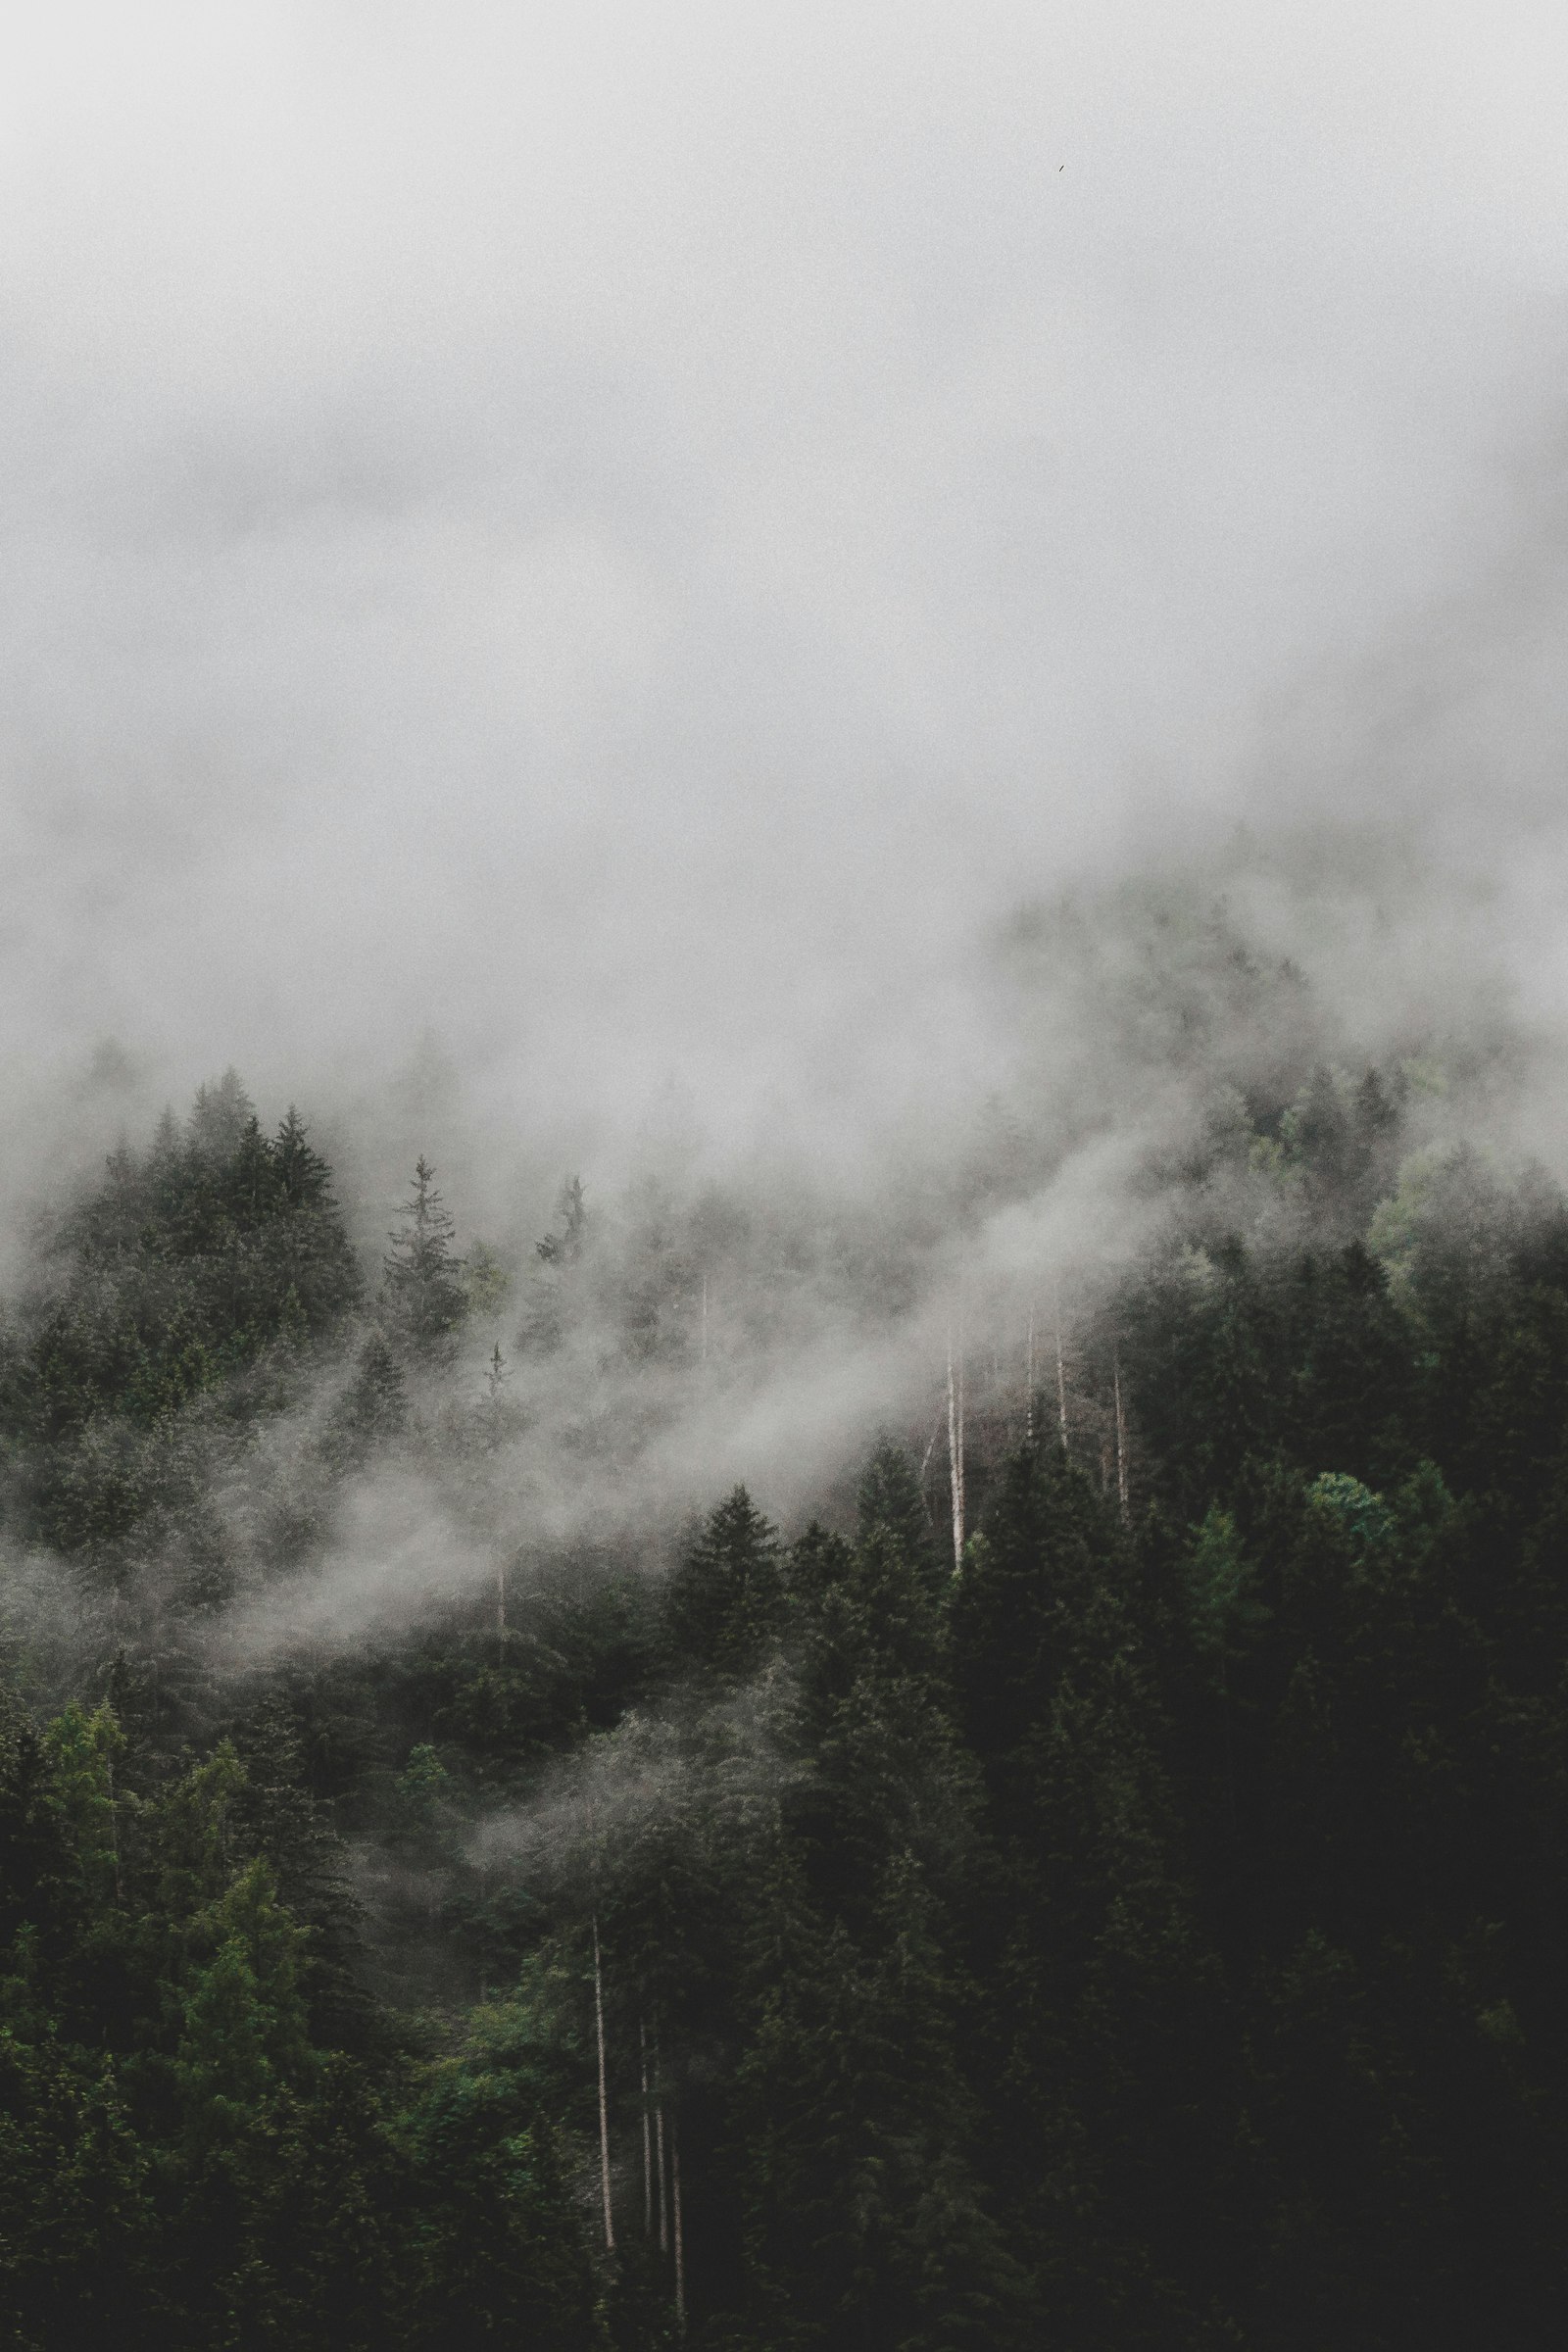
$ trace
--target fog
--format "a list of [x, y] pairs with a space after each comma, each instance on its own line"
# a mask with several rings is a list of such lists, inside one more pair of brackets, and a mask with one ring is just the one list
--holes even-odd
[[[174, 2215], [172, 2288], [153, 2255], [102, 2275], [200, 2295], [202, 2214], [238, 2215], [249, 2326], [283, 2239], [306, 2247], [313, 2312], [385, 2268], [448, 2328], [498, 2246], [526, 2300], [560, 2172], [606, 2253], [617, 2342], [654, 2313], [650, 2113], [663, 2254], [666, 2107], [682, 2337], [681, 2158], [691, 2184], [694, 2342], [739, 2246], [788, 2328], [792, 2247], [911, 2247], [913, 2288], [873, 2289], [887, 2327], [928, 2342], [1021, 2327], [1026, 2268], [1092, 2332], [1103, 2248], [1106, 2338], [1233, 2328], [1187, 2241], [1264, 2280], [1291, 2336], [1307, 2302], [1405, 2311], [1398, 2245], [1356, 2270], [1348, 2210], [1388, 2211], [1437, 2311], [1453, 2217], [1507, 2211], [1503, 2266], [1531, 2276], [1540, 2106], [1534, 1811], [1550, 1827], [1543, 1551], [1562, 1536], [1560, 1308], [1520, 1239], [1568, 1178], [1567, 12], [1529, 0], [1059, 1], [369, 0], [60, 0], [16, 11], [0, 36], [0, 1734], [83, 1701], [38, 1769], [81, 1868], [18, 1941], [19, 2084], [99, 2086], [106, 2232]], [[351, 2055], [292, 2076], [296, 1976]], [[1154, 2227], [1123, 2225], [1120, 2147], [1152, 2150]], [[1299, 2157], [1334, 2117], [1337, 2035], [1356, 2060], [1321, 2193]], [[453, 1213], [400, 1233], [417, 1155]], [[1014, 2166], [1029, 2217], [1017, 2262], [993, 2220]], [[17, 1855], [50, 1852], [20, 1764]], [[1025, 1488], [1032, 1469], [1060, 1437], [1075, 1477]], [[593, 1984], [602, 2172], [588, 2150]], [[380, 2195], [415, 2253], [366, 2234]]]
[[[1162, 1212], [1149, 1176], [1230, 1084], [1285, 1049], [1358, 1062], [1444, 1045], [1464, 1083], [1443, 1117], [1568, 1171], [1564, 967], [1562, 283], [1568, 181], [1556, 109], [1568, 37], [1547, 9], [1198, 9], [531, 7], [58, 8], [12, 34], [0, 86], [0, 374], [5, 400], [0, 739], [8, 842], [0, 998], [6, 1266], [25, 1265], [30, 1210], [203, 1078], [237, 1063], [268, 1119], [298, 1099], [332, 1156], [357, 1239], [376, 1251], [416, 1152], [433, 1156], [458, 1218], [522, 1275], [564, 1169], [584, 1170], [609, 1267], [631, 1246], [627, 1186], [690, 1204], [712, 1180], [752, 1222], [748, 1272], [703, 1282], [703, 1370], [607, 1373], [591, 1314], [481, 1471], [460, 1450], [344, 1490], [306, 1590], [241, 1586], [218, 1645], [244, 1657], [395, 1629], [436, 1592], [480, 1589], [517, 1549], [661, 1531], [741, 1474], [788, 1518], [883, 1420], [914, 1435], [934, 1411], [956, 1318], [1013, 1395], [1030, 1306], [1127, 1259]], [[215, 1502], [240, 1560], [344, 1375], [335, 1366]], [[1216, 985], [1231, 941], [1306, 974], [1312, 1003]], [[1031, 1171], [989, 1205], [967, 1178], [991, 1120]], [[582, 1434], [612, 1419], [631, 1440], [583, 1478]]]
[[[292, 1095], [400, 1154], [413, 1132], [499, 1206], [520, 1159], [619, 1165], [674, 1090], [694, 1130], [723, 1154], [770, 1136], [851, 1162], [871, 1131], [969, 1104], [1010, 1066], [984, 947], [1018, 903], [1226, 852], [1239, 818], [1267, 841], [1381, 826], [1375, 882], [1349, 850], [1340, 899], [1371, 890], [1445, 972], [1471, 945], [1553, 1013], [1562, 562], [1560, 295], [1568, 174], [1556, 112], [1568, 37], [1549, 9], [1146, 7], [71, 7], [12, 29], [0, 91], [0, 298], [4, 304], [3, 757], [9, 840], [2, 1045], [16, 1126], [53, 1151], [96, 1085], [110, 1124], [235, 1061], [267, 1108]], [[1456, 943], [1445, 912], [1456, 890], [1492, 894]], [[12, 1187], [37, 1188], [38, 1150], [8, 1144]]]

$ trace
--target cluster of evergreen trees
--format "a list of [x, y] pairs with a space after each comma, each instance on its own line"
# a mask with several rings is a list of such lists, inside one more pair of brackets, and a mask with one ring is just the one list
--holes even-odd
[[[782, 1539], [740, 1488], [693, 1529], [666, 1573], [629, 1550], [564, 1558], [388, 1641], [236, 1672], [189, 1643], [228, 1597], [212, 1494], [269, 1424], [319, 1393], [298, 1477], [322, 1492], [424, 1445], [479, 1455], [508, 1438], [500, 1343], [486, 1383], [464, 1370], [465, 1327], [496, 1270], [456, 1239], [424, 1163], [376, 1283], [366, 1283], [299, 1120], [268, 1139], [228, 1081], [59, 1222], [6, 1329], [1, 1396], [8, 1542], [58, 1555], [97, 1631], [49, 1703], [40, 1641], [16, 1617], [0, 1734], [0, 2340], [9, 2344], [426, 2346], [493, 2340], [635, 2352], [960, 2352], [960, 2348], [1541, 2346], [1568, 2288], [1567, 2031], [1559, 1920], [1568, 1900], [1568, 1209], [1543, 1183], [1505, 1184], [1473, 1154], [1402, 1155], [1400, 1083], [1314, 1076], [1272, 1107], [1221, 1105], [1182, 1217], [1078, 1336], [1074, 1383], [970, 1431], [982, 1515], [956, 1565], [908, 1453], [890, 1438], [865, 1462], [853, 1521]], [[541, 1248], [521, 1338], [548, 1361], [591, 1230], [580, 1187]], [[157, 1628], [136, 1598], [150, 1563], [206, 1528], [211, 1573], [161, 1585]], [[311, 1555], [308, 1511], [272, 1533], [278, 1574]], [[184, 1626], [182, 1676], [158, 1666]]]

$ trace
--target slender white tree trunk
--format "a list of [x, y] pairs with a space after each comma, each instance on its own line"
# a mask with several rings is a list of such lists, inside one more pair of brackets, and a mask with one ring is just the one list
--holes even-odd
[[598, 2071], [598, 2091], [602, 2185], [606, 2250], [614, 2251], [608, 2120], [607, 2072], [601, 1948], [596, 1913], [592, 1921]]
[[639, 2043], [641, 2074], [643, 2162], [644, 2178], [644, 2237], [652, 2235], [653, 2172], [652, 2167], [652, 2124], [649, 2100], [649, 2078], [646, 2026], [644, 2021], [639, 2019]]
[[672, 2187], [676, 2323], [679, 2335], [684, 2339], [686, 2328], [685, 2273], [677, 2112], [672, 2111], [670, 2132]]
[[1055, 1298], [1054, 1329], [1054, 1347], [1060, 1440], [1064, 1452], [1068, 1445], [1067, 1412], [1059, 1295], [1059, 1288]]
[[1031, 1444], [1035, 1433], [1036, 1351], [1035, 1339], [1035, 1311], [1031, 1305], [1028, 1321], [1026, 1356], [1026, 1437]]
[[1113, 1384], [1115, 1418], [1115, 1448], [1118, 1503], [1120, 1516], [1124, 1525], [1130, 1523], [1130, 1497], [1127, 1436], [1122, 1391], [1119, 1374], [1119, 1357], [1113, 1355]]
[[948, 1346], [948, 1407], [951, 1497], [955, 1571], [961, 1569], [965, 1528], [964, 1494], [964, 1415], [962, 1335], [960, 1326], [958, 1354], [956, 1362], [951, 1328]]
[[659, 2210], [659, 2241], [662, 2255], [668, 2252], [668, 2206], [665, 2146], [665, 2127], [662, 2097], [662, 2079], [657, 2025], [654, 2039], [654, 2073], [656, 2091], [655, 2115]]

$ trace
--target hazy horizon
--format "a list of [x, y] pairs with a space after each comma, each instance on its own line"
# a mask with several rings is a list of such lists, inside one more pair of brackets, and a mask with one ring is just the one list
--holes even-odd
[[1243, 822], [1289, 898], [1293, 869], [1339, 860], [1332, 898], [1407, 933], [1441, 993], [1475, 954], [1555, 1019], [1565, 979], [1549, 917], [1564, 866], [1555, 771], [1562, 564], [1560, 282], [1568, 175], [1550, 99], [1568, 37], [1545, 10], [1310, 10], [1101, 11], [1090, 29], [1064, 9], [677, 10], [157, 8], [56, 10], [10, 42], [0, 259], [8, 536], [3, 733], [10, 845], [1, 1050], [18, 1105], [76, 1101], [96, 1054], [137, 1115], [233, 1061], [261, 1099], [361, 1102], [371, 1132], [398, 1126], [386, 1101], [434, 1085], [434, 1154], [583, 1153], [614, 1165], [671, 1089], [723, 1154], [774, 1133], [850, 1162], [879, 1127], [969, 1106], [1009, 1070], [987, 948], [1020, 905], [1166, 870], [1234, 866]]

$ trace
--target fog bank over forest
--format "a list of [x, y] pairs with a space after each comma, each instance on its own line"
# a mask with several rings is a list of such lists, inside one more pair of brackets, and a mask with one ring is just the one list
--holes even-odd
[[[609, 1399], [594, 1313], [552, 1365], [499, 1518], [565, 1538], [678, 1512], [740, 1474], [805, 1508], [880, 1420], [923, 1430], [956, 1321], [1015, 1390], [1026, 1320], [1065, 1284], [1085, 1310], [1169, 1215], [1227, 1099], [1435, 1057], [1445, 1076], [1431, 1134], [1568, 1167], [1558, 1047], [1568, 989], [1553, 912], [1568, 867], [1557, 791], [1564, 592], [1558, 402], [1564, 167], [1545, 96], [1553, 38], [1526, 9], [1483, 51], [1460, 11], [1285, 11], [1264, 39], [1246, 9], [1111, 10], [1087, 32], [1060, 9], [798, 11], [742, 27], [712, 7], [356, 12], [156, 7], [129, 37], [112, 11], [69, 7], [34, 31], [10, 90], [0, 279], [9, 303], [4, 758], [15, 883], [1, 952], [6, 1263], [23, 1280], [36, 1214], [232, 1065], [270, 1127], [297, 1101], [331, 1162], [350, 1236], [372, 1278], [417, 1153], [434, 1160], [461, 1241], [492, 1250], [509, 1300], [468, 1342], [510, 1348], [563, 1178], [584, 1178], [603, 1298], [659, 1276], [703, 1374], [653, 1349]], [[345, 1523], [343, 1592], [375, 1613], [355, 1563], [446, 1510], [402, 1489]], [[569, 1433], [618, 1411], [643, 1431], [629, 1487], [584, 1486]]]
[[1464, 994], [1472, 956], [1555, 1018], [1565, 980], [1548, 911], [1565, 867], [1556, 809], [1563, 606], [1559, 301], [1566, 172], [1551, 101], [1562, 34], [1538, 9], [1506, 7], [1485, 42], [1459, 9], [1160, 10], [1026, 8], [719, 10], [240, 8], [66, 8], [21, 36], [6, 83], [0, 289], [7, 306], [3, 733], [12, 891], [2, 957], [7, 1188], [28, 1194], [74, 1132], [85, 1152], [233, 1061], [265, 1105], [329, 1105], [371, 1230], [421, 1147], [487, 1226], [580, 1164], [617, 1177], [680, 1118], [725, 1162], [760, 1148], [854, 1169], [923, 1125], [937, 1150], [1017, 1064], [1016, 1008], [993, 945], [1019, 906], [1177, 868], [1224, 887], [1239, 820], [1263, 844], [1274, 926], [1382, 1020], [1390, 992]]
[[419, 0], [60, 0], [0, 44], [0, 2352], [426, 2351], [502, 2339], [543, 2352], [1538, 2352], [1566, 2298], [1568, 1753], [1568, 560], [1564, 435], [1568, 18], [1534, 1], [1111, 4]]
[[[1295, 1215], [1281, 1123], [1322, 1075], [1344, 1105], [1373, 1067], [1396, 1089], [1409, 1157], [1476, 1144], [1511, 1180], [1533, 1160], [1568, 1175], [1560, 763], [1565, 580], [1560, 409], [1565, 167], [1551, 99], [1563, 36], [1521, 7], [1483, 44], [1458, 9], [1187, 11], [1029, 8], [803, 10], [742, 23], [718, 8], [227, 10], [65, 8], [19, 43], [0, 170], [4, 500], [0, 723], [12, 883], [0, 952], [2, 1263], [12, 1292], [38, 1291], [38, 1225], [232, 1066], [270, 1132], [296, 1102], [325, 1155], [369, 1292], [420, 1152], [495, 1290], [423, 1403], [420, 1445], [340, 1481], [301, 1584], [238, 1580], [208, 1646], [222, 1669], [308, 1642], [386, 1639], [517, 1560], [644, 1541], [660, 1562], [686, 1513], [745, 1477], [785, 1522], [849, 1508], [854, 1466], [880, 1426], [906, 1441], [939, 1511], [950, 1337], [998, 1447], [1025, 1409], [1030, 1319], [1077, 1344], [1142, 1253], [1206, 1217], [1277, 1243]], [[230, 1553], [250, 1560], [352, 1384], [349, 1357], [328, 1356], [236, 1468], [202, 1469]], [[567, 1178], [584, 1180], [588, 1243], [567, 1314], [538, 1254]], [[440, 1416], [473, 1409], [500, 1346], [513, 1420], [477, 1462]], [[1096, 1458], [1106, 1369], [1084, 1339], [1085, 1444]], [[170, 1569], [152, 1536], [139, 1574], [155, 1619]]]

